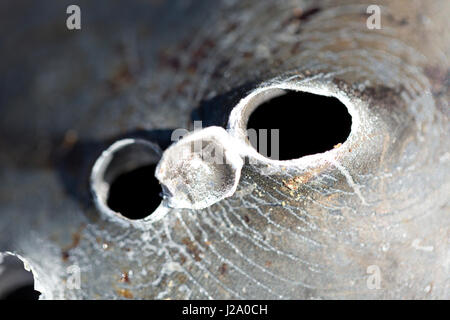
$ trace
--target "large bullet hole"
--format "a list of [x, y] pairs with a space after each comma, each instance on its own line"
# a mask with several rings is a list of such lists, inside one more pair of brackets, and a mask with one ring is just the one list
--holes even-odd
[[145, 218], [154, 212], [161, 202], [161, 197], [162, 189], [158, 181], [154, 176], [157, 163], [161, 156], [161, 150], [155, 145], [143, 140], [136, 140], [128, 139], [119, 141], [106, 150], [98, 160], [93, 170], [92, 181], [92, 186], [97, 198], [97, 203], [101, 209], [111, 210], [115, 213], [132, 220]]
[[34, 289], [34, 281], [33, 276], [30, 271], [25, 270], [23, 262], [15, 256], [7, 255], [2, 258], [0, 255], [1, 264], [0, 262], [0, 300], [38, 300], [40, 293]]
[[[247, 124], [247, 129], [256, 129], [258, 139], [265, 139], [265, 137], [258, 133], [260, 129], [267, 129], [267, 154], [262, 154], [274, 158], [270, 151], [276, 149], [271, 140], [271, 129], [279, 129], [279, 155], [278, 160], [287, 160], [299, 158], [303, 156], [324, 152], [330, 150], [336, 145], [345, 141], [350, 134], [352, 119], [345, 106], [337, 98], [296, 91], [287, 91], [283, 95], [273, 98], [259, 105], [251, 114]], [[252, 146], [262, 153], [254, 139], [249, 139]]]

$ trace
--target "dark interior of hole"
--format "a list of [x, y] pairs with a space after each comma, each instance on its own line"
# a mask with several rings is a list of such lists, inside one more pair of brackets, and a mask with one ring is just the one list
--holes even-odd
[[[254, 129], [258, 132], [259, 129], [268, 129], [267, 139], [268, 151], [265, 155], [272, 158], [271, 149], [270, 129], [279, 129], [279, 160], [287, 160], [299, 158], [303, 156], [327, 151], [331, 149], [336, 145], [345, 141], [349, 135], [351, 130], [351, 117], [347, 110], [346, 106], [340, 102], [337, 98], [318, 95], [304, 92], [288, 91], [286, 94], [272, 99], [258, 106], [250, 116], [247, 127], [249, 129]], [[256, 145], [251, 141], [252, 145], [259, 151]]]
[[151, 164], [137, 168], [131, 171], [123, 173], [113, 180], [110, 187], [107, 204], [111, 209], [130, 219], [141, 219], [146, 217], [152, 213], [159, 205], [161, 201], [160, 193], [163, 191], [158, 181], [154, 175], [156, 167], [156, 164]]
[[34, 290], [34, 286], [33, 284], [29, 284], [17, 288], [7, 293], [3, 298], [5, 300], [38, 300], [39, 298], [40, 293], [39, 292]]

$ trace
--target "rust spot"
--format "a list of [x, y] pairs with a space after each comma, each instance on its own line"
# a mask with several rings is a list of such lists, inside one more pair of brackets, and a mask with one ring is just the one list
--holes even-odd
[[68, 252], [66, 251], [62, 251], [62, 259], [65, 263], [69, 258], [70, 256]]
[[193, 53], [193, 58], [196, 59], [200, 59], [206, 57], [208, 50], [213, 49], [211, 48], [215, 47], [215, 41], [212, 39], [208, 38], [207, 37]]
[[184, 255], [180, 255], [180, 262], [182, 266], [186, 261], [186, 257]]
[[184, 237], [182, 240], [182, 243], [187, 247], [187, 251], [192, 255], [195, 261], [200, 261], [202, 260], [199, 255], [202, 252], [198, 248], [188, 237]]
[[272, 266], [272, 262], [270, 261], [266, 261], [265, 264], [266, 267], [271, 267]]
[[286, 180], [282, 180], [282, 181], [286, 188], [287, 188], [292, 191], [296, 191], [299, 187], [300, 185], [308, 182], [318, 174], [322, 169], [323, 168], [319, 167], [309, 171], [302, 175], [294, 176], [296, 177]]
[[301, 176], [297, 176], [291, 179], [282, 181], [285, 186], [290, 190], [296, 191], [298, 189], [299, 185], [309, 181], [312, 175], [307, 173], [307, 174]]
[[129, 283], [130, 281], [129, 276], [127, 271], [123, 272], [122, 271], [121, 276], [119, 282], [125, 283]]
[[[365, 100], [376, 102], [382, 106], [388, 109], [399, 104], [400, 100], [399, 98], [401, 93], [406, 90], [402, 84], [396, 88], [391, 88], [383, 85], [379, 85], [375, 87], [366, 87], [361, 97]], [[340, 81], [335, 79], [334, 82], [338, 84]]]
[[187, 279], [187, 276], [183, 274], [178, 274], [176, 278], [177, 278], [179, 284], [183, 284], [186, 283]]
[[78, 246], [81, 239], [81, 233], [85, 226], [86, 225], [82, 224], [77, 231], [72, 234], [72, 242], [67, 246], [62, 249], [62, 253], [61, 253], [63, 262], [66, 262], [70, 256], [69, 253], [69, 251], [77, 247]]
[[116, 290], [118, 294], [128, 299], [132, 299], [133, 298], [133, 294], [127, 289], [120, 289]]
[[188, 66], [188, 67], [187, 71], [191, 73], [195, 73], [202, 59], [206, 58], [210, 49], [212, 49], [216, 44], [214, 40], [212, 39], [206, 38], [193, 52], [191, 56], [191, 60]]
[[72, 236], [72, 244], [70, 246], [71, 249], [77, 247], [81, 239], [80, 231], [73, 233]]
[[221, 275], [224, 275], [226, 272], [228, 267], [226, 263], [224, 263], [219, 267], [219, 271]]
[[133, 81], [133, 77], [127, 65], [123, 64], [125, 65], [120, 66], [109, 81], [109, 85], [112, 90], [115, 91], [119, 90], [119, 89], [125, 85], [129, 84]]
[[342, 144], [343, 143], [339, 143], [333, 146], [334, 150], [335, 149], [339, 148]]

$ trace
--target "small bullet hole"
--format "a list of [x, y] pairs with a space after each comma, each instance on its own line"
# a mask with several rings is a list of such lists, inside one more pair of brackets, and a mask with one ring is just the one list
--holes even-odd
[[[260, 129], [268, 129], [267, 140], [268, 157], [272, 149], [271, 142], [271, 129], [279, 129], [279, 160], [287, 160], [299, 158], [303, 156], [332, 150], [334, 146], [344, 142], [350, 134], [352, 121], [346, 106], [336, 98], [296, 91], [287, 91], [286, 94], [271, 99], [258, 106], [249, 117], [247, 129], [255, 129], [258, 134]], [[251, 144], [259, 151], [255, 141], [250, 140]], [[258, 139], [262, 137], [259, 133]]]
[[162, 192], [161, 186], [154, 175], [156, 164], [150, 164], [121, 174], [111, 183], [108, 196], [107, 205], [114, 211], [130, 219], [141, 219], [146, 217], [154, 211], [159, 205], [161, 201], [160, 193]]
[[162, 153], [159, 146], [151, 142], [140, 139], [123, 139], [116, 142], [107, 149], [102, 154], [97, 160], [92, 170], [91, 177], [91, 185], [97, 207], [102, 213], [111, 216], [117, 217], [118, 215], [132, 220], [145, 218], [152, 214], [159, 206], [161, 201], [162, 188], [155, 176], [156, 167]]

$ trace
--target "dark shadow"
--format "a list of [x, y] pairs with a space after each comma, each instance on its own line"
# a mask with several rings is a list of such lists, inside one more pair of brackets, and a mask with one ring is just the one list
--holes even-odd
[[201, 101], [199, 107], [193, 110], [191, 114], [191, 120], [196, 121], [201, 120], [202, 122], [203, 128], [210, 126], [215, 126], [226, 127], [227, 125], [229, 116], [232, 110], [240, 100], [246, 96], [251, 90], [255, 88], [258, 82], [250, 82], [237, 87], [222, 94], [216, 96], [210, 99]]
[[34, 285], [32, 284], [28, 284], [30, 285], [25, 285], [17, 288], [12, 291], [7, 293], [3, 298], [2, 300], [38, 300], [39, 298], [40, 293], [38, 291], [34, 290]]

